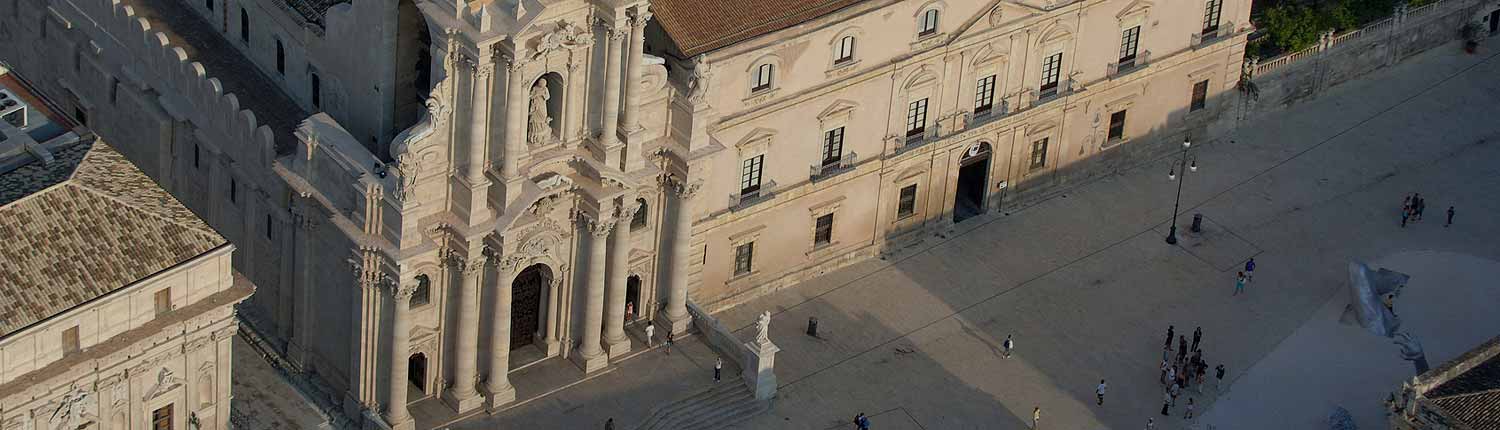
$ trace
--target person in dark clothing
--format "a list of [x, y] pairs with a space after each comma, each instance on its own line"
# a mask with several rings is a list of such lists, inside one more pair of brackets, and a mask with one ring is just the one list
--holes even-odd
[[1446, 212], [1447, 217], [1446, 218], [1446, 222], [1444, 226], [1445, 228], [1452, 224], [1455, 211], [1453, 206], [1450, 206]]
[[1222, 382], [1224, 378], [1226, 370], [1224, 365], [1221, 362], [1215, 369], [1216, 380], [1215, 389], [1218, 393], [1221, 389]]
[[1402, 228], [1406, 227], [1411, 214], [1411, 210], [1403, 210], [1401, 218], [1401, 223], [1400, 225]]
[[614, 425], [614, 421], [613, 418], [610, 418], [606, 421], [605, 426], [605, 430], [613, 430], [615, 429]]
[[859, 430], [869, 430], [870, 424], [868, 417], [864, 413], [860, 413], [854, 418], [854, 422]]
[[1164, 349], [1169, 350], [1171, 349], [1171, 346], [1174, 335], [1175, 326], [1170, 325], [1166, 335], [1166, 341], [1165, 339]]
[[1414, 221], [1420, 221], [1423, 213], [1425, 209], [1425, 199], [1421, 198], [1419, 194], [1414, 194]]
[[1196, 328], [1193, 334], [1192, 347], [1192, 351], [1198, 351], [1200, 343], [1202, 336], [1201, 326]]

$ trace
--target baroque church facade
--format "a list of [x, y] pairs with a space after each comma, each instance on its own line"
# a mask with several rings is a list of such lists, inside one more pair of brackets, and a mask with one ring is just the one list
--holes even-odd
[[689, 329], [689, 301], [712, 312], [850, 263], [886, 253], [1087, 177], [1094, 160], [1143, 158], [1190, 135], [1205, 136], [1232, 107], [1217, 96], [1236, 88], [1247, 34], [1250, 0], [777, 0], [763, 3], [722, 0], [386, 0], [11, 0], [0, 3], [0, 58], [29, 77], [44, 94], [119, 147], [119, 151], [236, 245], [233, 265], [257, 286], [242, 313], [249, 327], [273, 341], [287, 360], [325, 390], [324, 402], [369, 427], [416, 428], [408, 404], [436, 397], [457, 413], [498, 408], [516, 400], [514, 369], [544, 360], [572, 360], [583, 375], [597, 372], [630, 351], [626, 325], [654, 319], [660, 331]]

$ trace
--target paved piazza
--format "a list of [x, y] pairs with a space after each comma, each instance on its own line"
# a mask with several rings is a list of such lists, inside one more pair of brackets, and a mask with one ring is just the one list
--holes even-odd
[[[783, 349], [776, 359], [780, 390], [772, 411], [730, 428], [779, 429], [845, 429], [856, 412], [872, 414], [875, 429], [1017, 429], [1029, 426], [1033, 406], [1043, 409], [1042, 429], [1144, 428], [1148, 416], [1158, 419], [1157, 428], [1320, 428], [1334, 404], [1349, 408], [1362, 428], [1385, 428], [1378, 402], [1412, 372], [1393, 344], [1336, 321], [1346, 302], [1346, 262], [1354, 258], [1414, 275], [1396, 310], [1421, 339], [1434, 367], [1500, 332], [1500, 315], [1481, 308], [1500, 301], [1500, 245], [1500, 120], [1500, 58], [1492, 51], [1467, 56], [1452, 44], [1335, 89], [1318, 99], [1242, 127], [1230, 140], [1194, 148], [1200, 170], [1187, 176], [1183, 197], [1183, 232], [1193, 212], [1205, 214], [1207, 231], [1184, 235], [1179, 247], [1162, 243], [1176, 184], [1165, 179], [1169, 161], [1161, 160], [1085, 186], [1043, 203], [964, 226], [974, 230], [952, 239], [938, 237], [893, 261], [872, 261], [836, 272], [719, 315], [743, 337], [750, 336], [755, 313], [773, 311], [772, 337]], [[681, 398], [669, 390], [626, 390], [616, 377], [573, 386], [558, 395], [587, 401], [589, 408], [554, 401], [526, 404], [481, 422], [547, 423], [558, 428], [588, 428], [613, 415], [629, 428], [645, 416], [639, 397]], [[1165, 328], [1173, 323], [1181, 335], [1203, 326], [1205, 359], [1229, 368], [1225, 397], [1193, 393], [1201, 419], [1184, 422], [1180, 404], [1168, 420], [1157, 414], [1162, 402], [1157, 369]], [[670, 371], [648, 373], [650, 378], [706, 379], [712, 358], [674, 355]], [[1401, 198], [1416, 191], [1428, 198], [1427, 218], [1402, 230], [1398, 219]], [[1252, 255], [1259, 265], [1247, 295], [1231, 297], [1234, 273]], [[1095, 406], [1093, 387], [1103, 377], [1110, 385], [1104, 408]], [[1002, 359], [999, 344], [1008, 333], [1017, 339], [1015, 357]], [[808, 317], [819, 318], [821, 340], [801, 334]], [[1442, 211], [1457, 206], [1456, 224], [1443, 229]], [[657, 360], [632, 360], [624, 366], [650, 366]], [[637, 397], [631, 401], [610, 400], [611, 394]]]

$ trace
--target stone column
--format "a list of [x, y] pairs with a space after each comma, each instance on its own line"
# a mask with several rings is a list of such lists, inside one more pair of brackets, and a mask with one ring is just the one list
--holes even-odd
[[494, 295], [493, 309], [494, 323], [490, 341], [491, 357], [486, 384], [486, 390], [489, 395], [487, 408], [492, 411], [515, 400], [516, 393], [508, 378], [509, 366], [509, 356], [512, 326], [511, 322], [513, 291], [512, 278], [518, 261], [504, 261], [497, 280], [498, 288]]
[[692, 216], [690, 208], [691, 199], [701, 184], [695, 183], [690, 184], [677, 182], [670, 184], [676, 198], [674, 209], [676, 216], [672, 226], [672, 234], [670, 245], [671, 257], [668, 261], [669, 283], [665, 312], [666, 324], [673, 333], [681, 333], [687, 330], [693, 320], [686, 309], [688, 286], [688, 273], [692, 224]]
[[610, 246], [605, 306], [604, 337], [610, 358], [617, 359], [630, 351], [631, 345], [623, 330], [624, 316], [629, 260], [629, 252], [631, 248], [629, 220], [639, 208], [632, 197], [627, 196], [620, 212], [616, 218], [613, 236]]
[[409, 301], [415, 291], [415, 284], [399, 286], [391, 286], [392, 305], [393, 309], [390, 357], [390, 387], [386, 401], [385, 419], [393, 430], [410, 430], [415, 428], [415, 423], [409, 412], [407, 402], [408, 384], [408, 361], [410, 324], [409, 317]]
[[482, 287], [486, 262], [482, 256], [483, 250], [482, 246], [471, 247], [466, 262], [455, 255], [448, 256], [451, 267], [461, 272], [462, 280], [459, 286], [458, 302], [456, 308], [458, 325], [454, 337], [454, 364], [453, 383], [444, 401], [457, 412], [461, 413], [469, 411], [479, 406], [482, 401], [475, 387], [477, 382], [476, 371], [478, 355], [477, 345], [479, 318], [479, 292]]
[[559, 305], [559, 296], [562, 294], [565, 276], [569, 267], [565, 263], [555, 269], [555, 274], [549, 285], [546, 307], [546, 322], [544, 332], [543, 342], [547, 357], [559, 352], [561, 343], [559, 339], [558, 331], [559, 321], [564, 319], [558, 317], [561, 312]]
[[615, 222], [611, 220], [604, 220], [602, 214], [608, 211], [602, 209], [598, 220], [584, 221], [592, 236], [589, 246], [589, 261], [586, 274], [585, 323], [583, 329], [582, 343], [580, 347], [578, 356], [585, 373], [592, 373], [605, 367], [608, 363], [608, 358], [601, 349], [601, 334], [604, 305], [604, 290], [607, 253], [607, 240]]
[[[630, 20], [630, 42], [625, 73], [624, 91], [625, 105], [621, 123], [627, 134], [639, 128], [638, 119], [638, 107], [640, 95], [640, 78], [644, 39], [644, 28], [653, 15], [649, 10], [649, 5], [643, 4], [636, 8]], [[627, 158], [634, 154], [626, 154]]]
[[627, 32], [616, 27], [609, 27], [607, 31], [608, 37], [604, 71], [605, 75], [604, 103], [603, 108], [602, 129], [599, 143], [603, 150], [608, 154], [606, 162], [613, 167], [620, 167], [619, 162], [621, 158], [612, 151], [620, 144], [617, 137], [617, 128], [619, 120], [620, 90], [622, 69], [620, 64], [624, 42]]
[[478, 64], [471, 63], [467, 65], [472, 72], [470, 99], [470, 109], [468, 145], [468, 159], [465, 165], [465, 178], [470, 185], [480, 184], [485, 181], [484, 173], [488, 132], [490, 96], [492, 89], [492, 80], [494, 65], [489, 58], [467, 60]]
[[[507, 182], [518, 175], [517, 166], [517, 161], [526, 146], [527, 83], [522, 72], [525, 63], [509, 55], [502, 57], [502, 61], [506, 66], [508, 73], [506, 108], [506, 126], [504, 136], [505, 145], [504, 158], [502, 162], [501, 175]], [[512, 195], [512, 191], [508, 190], [506, 195]]]

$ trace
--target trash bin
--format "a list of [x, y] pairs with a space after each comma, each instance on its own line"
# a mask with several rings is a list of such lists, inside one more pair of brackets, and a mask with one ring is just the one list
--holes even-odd
[[1195, 213], [1191, 226], [1191, 231], [1196, 233], [1201, 231], [1202, 216], [1201, 213]]
[[810, 336], [817, 337], [817, 330], [818, 322], [816, 317], [809, 317], [806, 333]]

